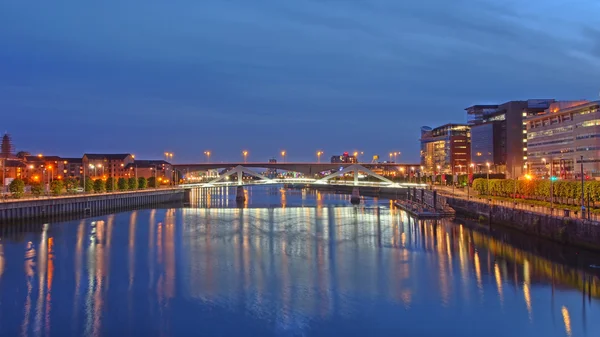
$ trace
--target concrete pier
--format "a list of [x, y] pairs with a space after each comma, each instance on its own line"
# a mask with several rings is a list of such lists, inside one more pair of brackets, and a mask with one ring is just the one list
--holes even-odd
[[246, 200], [244, 187], [243, 186], [239, 186], [237, 187], [236, 200], [238, 202], [243, 202]]
[[112, 210], [126, 209], [136, 207], [178, 202], [185, 202], [186, 192], [182, 189], [159, 189], [153, 190], [83, 195], [85, 196], [70, 196], [22, 200], [15, 200], [0, 202], [0, 225], [17, 221], [38, 218], [52, 217], [73, 214], [78, 214], [85, 216], [107, 211]]
[[360, 204], [360, 192], [358, 187], [353, 187], [350, 201], [352, 202], [350, 203], [355, 205]]

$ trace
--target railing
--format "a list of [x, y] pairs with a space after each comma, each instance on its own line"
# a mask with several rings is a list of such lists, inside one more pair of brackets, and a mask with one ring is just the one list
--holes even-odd
[[101, 193], [91, 192], [83, 192], [67, 193], [58, 195], [54, 195], [47, 192], [38, 196], [27, 194], [20, 198], [15, 198], [10, 195], [10, 193], [6, 193], [2, 196], [0, 196], [0, 203], [19, 202], [35, 201], [42, 200], [59, 199], [76, 198], [90, 196], [97, 196], [134, 193], [139, 193], [163, 190], [167, 190], [178, 189], [182, 185], [176, 185], [174, 186], [165, 186], [154, 188], [148, 188], [144, 189], [132, 190], [120, 191], [122, 190], [99, 192]]
[[209, 183], [211, 182], [203, 183], [182, 184], [178, 186], [185, 188], [198, 187], [223, 187], [243, 185], [247, 186], [250, 185], [259, 185], [282, 184], [295, 183], [320, 185], [339, 186], [350, 186], [388, 187], [395, 188], [418, 187], [424, 187], [428, 186], [424, 184], [406, 183], [400, 183], [374, 182], [359, 181], [357, 185], [351, 180], [320, 181], [322, 180], [306, 178], [289, 178], [285, 179], [263, 179], [247, 181], [244, 181], [240, 184], [236, 178], [228, 181]]

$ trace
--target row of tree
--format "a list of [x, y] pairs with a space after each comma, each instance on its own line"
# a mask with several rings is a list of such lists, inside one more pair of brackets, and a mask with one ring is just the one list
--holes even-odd
[[[143, 177], [135, 178], [121, 178], [115, 179], [111, 177], [105, 180], [99, 179], [94, 180], [90, 178], [79, 180], [75, 178], [69, 178], [62, 180], [53, 180], [50, 184], [49, 189], [52, 195], [61, 195], [65, 193], [76, 193], [78, 188], [83, 188], [84, 191], [90, 193], [102, 193], [108, 191], [126, 191], [157, 187], [157, 180], [153, 177], [147, 179]], [[14, 198], [20, 198], [25, 194], [25, 182], [20, 179], [14, 179], [9, 186], [9, 190]], [[39, 182], [34, 182], [29, 184], [31, 193], [35, 196], [39, 196], [44, 194], [44, 185]]]
[[[561, 180], [553, 182], [546, 180], [523, 180], [501, 179], [486, 179], [480, 178], [473, 181], [473, 189], [481, 195], [488, 195], [506, 197], [513, 197], [529, 199], [542, 199], [547, 200], [551, 195], [552, 189], [554, 198], [573, 199], [581, 199], [582, 187], [581, 181], [569, 181]], [[593, 202], [600, 202], [600, 181], [585, 181], [583, 185], [584, 199]]]

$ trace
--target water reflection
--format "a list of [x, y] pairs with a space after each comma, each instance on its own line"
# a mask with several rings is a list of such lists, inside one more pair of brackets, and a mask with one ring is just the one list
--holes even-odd
[[[206, 194], [206, 207], [143, 210], [61, 224], [44, 225], [40, 233], [25, 233], [26, 241], [0, 241], [0, 314], [3, 319], [0, 335], [45, 336], [85, 335], [95, 336], [144, 334], [148, 335], [185, 336], [201, 327], [204, 335], [286, 335], [329, 336], [333, 334], [387, 335], [400, 325], [407, 335], [451, 335], [478, 336], [489, 329], [476, 322], [492, 322], [497, 336], [561, 336], [596, 335], [600, 330], [600, 323], [589, 318], [599, 315], [600, 279], [589, 270], [571, 267], [532, 253], [528, 246], [517, 246], [505, 237], [463, 224], [438, 221], [417, 221], [390, 207], [389, 201], [372, 201], [359, 207], [349, 207], [342, 196], [306, 191], [278, 190], [263, 190], [263, 204], [271, 205], [276, 199], [279, 207], [262, 207], [256, 203], [261, 193], [249, 191], [249, 207], [226, 207], [226, 189]], [[19, 314], [15, 325], [4, 319], [14, 312]], [[436, 317], [436, 324], [421, 324], [423, 317]], [[361, 326], [379, 326], [383, 330], [362, 330]], [[71, 317], [71, 324], [63, 324], [64, 317]]]

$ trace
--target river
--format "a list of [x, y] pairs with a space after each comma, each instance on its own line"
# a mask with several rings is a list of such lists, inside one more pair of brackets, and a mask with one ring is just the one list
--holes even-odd
[[261, 187], [247, 190], [247, 203], [235, 204], [235, 190], [219, 189], [193, 192], [190, 206], [146, 209], [57, 223], [23, 225], [3, 229], [0, 241], [0, 336], [392, 336], [600, 336], [600, 272], [598, 255], [562, 247], [504, 230], [458, 221], [415, 221], [386, 201], [368, 198], [357, 208], [350, 205], [348, 196], [305, 190]]

